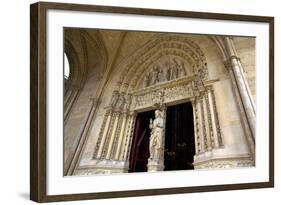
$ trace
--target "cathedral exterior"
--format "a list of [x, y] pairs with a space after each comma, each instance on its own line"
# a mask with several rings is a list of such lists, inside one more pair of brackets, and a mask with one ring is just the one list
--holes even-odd
[[121, 173], [141, 171], [156, 171], [190, 169], [209, 169], [250, 167], [255, 165], [255, 38], [165, 33], [121, 31], [86, 29], [64, 28], [64, 49], [69, 65], [69, 75], [64, 80], [64, 176]]

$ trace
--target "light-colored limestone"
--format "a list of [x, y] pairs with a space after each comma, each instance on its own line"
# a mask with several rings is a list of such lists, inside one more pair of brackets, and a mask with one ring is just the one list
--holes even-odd
[[[255, 91], [255, 43], [254, 39], [235, 37], [230, 42], [223, 45], [225, 50], [232, 48], [234, 57], [229, 58], [229, 64], [232, 70], [225, 68], [226, 56], [221, 55], [220, 50], [211, 37], [200, 35], [164, 34], [145, 32], [95, 31], [89, 31], [85, 29], [67, 29], [66, 34], [67, 41], [66, 54], [72, 49], [73, 56], [69, 54], [71, 74], [65, 97], [64, 157], [64, 166], [66, 171], [68, 170], [74, 155], [79, 155], [79, 160], [73, 165], [75, 169], [72, 174], [77, 175], [120, 173], [127, 172], [129, 166], [128, 162], [137, 112], [153, 109], [156, 100], [157, 101], [160, 97], [167, 106], [189, 101], [193, 104], [196, 154], [194, 158], [194, 168], [220, 168], [250, 166], [255, 165], [253, 152], [254, 142], [249, 142], [250, 135], [255, 129], [255, 114], [254, 105]], [[145, 76], [153, 70], [153, 66], [157, 64], [162, 68], [166, 62], [174, 61], [184, 63], [186, 75], [182, 75], [157, 82], [148, 86], [144, 86]], [[149, 163], [151, 170], [158, 171], [163, 169], [164, 163], [156, 165], [153, 161]], [[92, 104], [90, 98], [96, 97], [98, 101], [90, 113]], [[88, 130], [84, 130], [84, 125], [88, 119], [92, 119]], [[85, 141], [79, 141], [81, 135], [86, 136]], [[77, 150], [78, 144], [83, 142], [83, 146]], [[113, 92], [117, 93], [115, 100], [112, 96]], [[243, 113], [240, 108], [247, 108]], [[249, 120], [249, 125], [244, 123]], [[111, 102], [116, 100], [116, 104]]]

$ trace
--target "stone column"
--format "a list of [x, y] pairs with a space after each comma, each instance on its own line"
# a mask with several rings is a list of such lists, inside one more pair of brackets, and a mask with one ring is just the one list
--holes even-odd
[[119, 158], [119, 154], [120, 156], [122, 142], [123, 142], [126, 131], [126, 127], [128, 115], [127, 113], [124, 113], [122, 120], [121, 131], [118, 139], [116, 151], [114, 158], [116, 160], [120, 159]]
[[200, 95], [197, 99], [196, 107], [197, 113], [196, 118], [197, 116], [197, 126], [196, 126], [198, 130], [198, 139], [201, 145], [201, 152], [205, 152], [207, 148], [207, 144], [204, 135], [205, 131], [204, 126], [203, 109], [202, 102], [202, 98]]
[[196, 99], [192, 101], [191, 100], [193, 111], [193, 116], [194, 126], [194, 130], [195, 146], [195, 154], [201, 153], [200, 152], [200, 140], [198, 136], [197, 120], [197, 112], [196, 103]]
[[106, 155], [106, 159], [110, 159], [110, 157], [111, 153], [114, 140], [116, 136], [115, 136], [116, 134], [118, 122], [119, 122], [120, 112], [116, 112], [116, 118], [115, 118], [113, 126], [111, 135], [108, 137], [110, 137], [109, 139], [109, 143]]
[[119, 156], [119, 160], [124, 160], [124, 158], [125, 154], [128, 141], [129, 135], [131, 129], [132, 121], [133, 119], [131, 114], [129, 114], [127, 118], [127, 122], [124, 134], [124, 138], [121, 144], [121, 149], [120, 153], [121, 152]]
[[213, 144], [213, 142], [211, 134], [211, 120], [209, 119], [210, 115], [208, 101], [207, 93], [205, 91], [203, 98], [203, 105], [204, 115], [203, 115], [205, 127], [205, 135], [207, 143], [207, 150], [212, 150]]
[[217, 148], [221, 147], [222, 145], [222, 141], [221, 137], [220, 130], [216, 108], [216, 105], [214, 101], [214, 97], [213, 95], [212, 88], [208, 88], [207, 92], [208, 94], [208, 98], [210, 107], [210, 111], [212, 126], [212, 131], [214, 139], [214, 147]]
[[129, 159], [129, 156], [131, 145], [134, 132], [136, 117], [136, 112], [132, 112], [130, 115], [131, 119], [129, 128], [127, 133], [127, 137], [124, 148], [123, 156], [123, 160], [125, 161]]
[[233, 83], [237, 85], [237, 86], [242, 103], [243, 108], [246, 115], [253, 138], [255, 135], [255, 108], [251, 94], [249, 90], [249, 87], [245, 78], [243, 72], [242, 68], [240, 66], [239, 59], [236, 55], [234, 45], [231, 38], [226, 37], [226, 45], [228, 49], [229, 55], [229, 59], [227, 63], [230, 70], [233, 74], [235, 82]]
[[164, 123], [163, 130], [164, 128], [163, 135], [163, 139], [162, 144], [163, 142], [162, 146], [163, 148], [162, 153], [162, 157], [161, 155], [163, 162], [163, 170], [164, 168], [164, 155], [165, 143], [165, 139], [166, 133], [165, 135], [166, 129], [166, 114], [167, 108], [168, 107], [164, 106], [162, 108]]
[[[240, 58], [237, 58], [239, 66], [241, 70], [241, 74], [243, 77], [244, 84], [246, 88], [249, 98], [250, 101], [254, 111], [255, 113], [255, 104], [250, 88], [247, 80], [246, 79], [245, 75], [244, 74], [245, 71], [244, 70], [241, 63]], [[231, 56], [238, 56], [236, 51], [234, 43], [232, 38], [229, 38], [231, 45], [235, 53], [236, 54]]]
[[231, 58], [232, 71], [234, 75], [239, 91], [240, 96], [241, 96], [244, 109], [244, 110], [246, 114], [253, 134], [255, 133], [255, 110], [253, 106], [252, 107], [251, 99], [248, 92], [247, 91], [247, 86], [246, 86], [244, 78], [239, 67], [238, 61], [237, 57], [233, 56]]
[[71, 110], [72, 106], [74, 103], [80, 90], [80, 88], [75, 86], [71, 86], [71, 87], [68, 91], [66, 95], [65, 97], [64, 95], [64, 122], [65, 124], [68, 118], [68, 116]]
[[208, 139], [207, 137], [206, 120], [206, 116], [204, 102], [204, 97], [203, 93], [201, 97], [200, 95], [200, 101], [199, 106], [200, 104], [200, 118], [201, 128], [202, 130], [201, 135], [204, 146], [204, 151], [202, 152], [205, 152], [211, 150], [210, 144]]
[[233, 72], [230, 71], [231, 85], [232, 83], [234, 93], [237, 100], [238, 106], [239, 111], [240, 109], [241, 122], [242, 120], [243, 127], [247, 142], [248, 142], [249, 149], [254, 159], [255, 153], [255, 140], [252, 132], [250, 126], [249, 122], [247, 118], [247, 116], [244, 110], [242, 99], [241, 99], [237, 85], [235, 81], [235, 78]]
[[243, 126], [244, 131], [249, 148], [250, 152], [254, 159], [255, 153], [255, 108], [252, 96], [250, 92], [249, 87], [244, 75], [242, 67], [233, 42], [232, 38], [226, 37], [225, 40], [225, 44], [228, 54], [228, 59], [225, 63], [225, 65], [228, 69], [230, 74], [232, 84], [237, 101], [240, 112], [241, 119]]
[[109, 112], [107, 118], [106, 117], [106, 122], [105, 126], [103, 130], [103, 133], [101, 133], [101, 136], [99, 136], [101, 140], [98, 147], [97, 146], [98, 150], [96, 157], [98, 160], [101, 157], [103, 149], [107, 135], [109, 129], [108, 129], [111, 122], [112, 115], [112, 111], [107, 111]]

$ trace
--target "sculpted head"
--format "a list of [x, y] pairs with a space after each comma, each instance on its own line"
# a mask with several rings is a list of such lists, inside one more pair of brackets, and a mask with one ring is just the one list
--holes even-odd
[[156, 110], [155, 112], [155, 116], [156, 118], [161, 117], [161, 111], [160, 110]]
[[154, 72], [155, 71], [158, 71], [159, 69], [159, 67], [156, 63], [153, 67]]

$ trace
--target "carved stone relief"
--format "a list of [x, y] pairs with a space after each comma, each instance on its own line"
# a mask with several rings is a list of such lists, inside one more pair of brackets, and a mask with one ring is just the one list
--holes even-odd
[[[194, 122], [196, 141], [196, 155], [222, 146], [221, 132], [220, 129], [212, 86], [210, 85], [203, 87], [198, 86], [196, 92], [194, 89], [194, 76], [184, 78], [141, 89], [129, 94], [114, 91], [108, 106], [106, 107], [107, 111], [105, 115], [104, 120], [96, 146], [93, 158], [99, 160], [114, 160], [127, 161], [129, 157], [135, 121], [136, 117], [136, 113], [131, 111], [145, 108], [163, 105], [176, 101], [188, 100], [193, 102], [194, 115]], [[160, 170], [163, 163], [160, 165], [154, 160], [150, 160], [150, 170]], [[120, 154], [116, 159], [117, 154], [117, 149]], [[96, 154], [100, 151], [101, 155]], [[102, 143], [102, 137], [105, 142]], [[116, 146], [120, 147], [118, 150]], [[124, 125], [124, 119], [126, 123]]]
[[[129, 111], [131, 103], [132, 96], [123, 92], [121, 93], [117, 91], [113, 91], [111, 99], [107, 107], [105, 107], [106, 111], [101, 128], [97, 142], [95, 148], [93, 158], [96, 159], [104, 159], [113, 158], [116, 154], [117, 148], [117, 144], [120, 144], [119, 140], [123, 139], [124, 136], [119, 136], [121, 132], [121, 128], [123, 121], [129, 119]], [[122, 129], [128, 129], [128, 127], [124, 128], [124, 124]], [[125, 133], [126, 132], [122, 132], [122, 135]]]
[[254, 166], [254, 164], [253, 160], [249, 159], [242, 159], [237, 158], [239, 159], [220, 159], [216, 160], [216, 159], [206, 162], [198, 164], [194, 164], [194, 168], [197, 169], [218, 169], [226, 169], [242, 167], [250, 167]]
[[[121, 74], [117, 84], [120, 89], [128, 87], [136, 88], [135, 87], [141, 78], [142, 87], [158, 84], [157, 83], [171, 80], [188, 75], [186, 66], [186, 62], [190, 67], [192, 73], [199, 76], [202, 80], [206, 80], [208, 76], [206, 58], [199, 46], [189, 39], [181, 35], [162, 35], [150, 41], [135, 53], [128, 61], [125, 61], [119, 65], [125, 67], [124, 72]], [[155, 63], [168, 55], [170, 59], [168, 61]]]
[[133, 98], [132, 107], [135, 110], [153, 106], [160, 101], [160, 97], [163, 103], [168, 103], [172, 102], [186, 99], [191, 98], [194, 96], [192, 85], [192, 77], [188, 77], [190, 78], [186, 78], [176, 81], [172, 83], [167, 82], [158, 86], [154, 87], [156, 86], [141, 89], [132, 94]]
[[179, 78], [181, 78], [187, 75], [187, 71], [185, 67], [185, 64], [183, 60], [176, 60], [176, 58], [173, 58], [168, 61], [162, 62], [161, 64], [157, 63], [151, 66], [146, 72], [144, 76], [143, 83], [143, 87], [147, 87], [150, 86], [155, 85], [161, 82], [170, 81]]
[[214, 149], [221, 148], [223, 145], [218, 115], [216, 104], [214, 100], [214, 95], [212, 86], [206, 86], [204, 90], [205, 91], [201, 91], [199, 96], [197, 96], [193, 102], [194, 119], [194, 123], [196, 142], [196, 155], [206, 151], [209, 151]]

